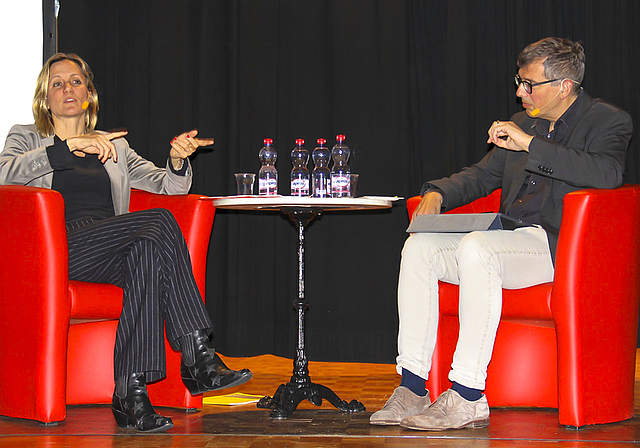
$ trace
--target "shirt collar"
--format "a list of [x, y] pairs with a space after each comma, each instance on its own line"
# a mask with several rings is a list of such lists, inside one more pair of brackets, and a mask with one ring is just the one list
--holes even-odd
[[[584, 99], [583, 92], [584, 92], [581, 87], [576, 100], [571, 105], [556, 122], [554, 129], [558, 129], [563, 126], [565, 132], [569, 129], [573, 120], [576, 115], [579, 108], [579, 103]], [[548, 133], [550, 122], [545, 119], [537, 119], [532, 126], [540, 136]]]

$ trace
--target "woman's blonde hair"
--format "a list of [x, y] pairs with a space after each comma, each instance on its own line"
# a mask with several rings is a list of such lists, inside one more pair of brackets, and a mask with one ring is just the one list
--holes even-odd
[[52, 136], [55, 131], [51, 113], [47, 105], [48, 90], [51, 66], [59, 61], [69, 60], [77, 64], [85, 78], [86, 85], [90, 95], [88, 99], [89, 105], [85, 113], [85, 128], [86, 132], [90, 132], [94, 130], [97, 123], [97, 118], [99, 107], [98, 96], [93, 83], [93, 74], [87, 63], [76, 54], [57, 53], [50, 58], [44, 65], [37, 79], [37, 84], [32, 105], [33, 114], [38, 131], [44, 137]]

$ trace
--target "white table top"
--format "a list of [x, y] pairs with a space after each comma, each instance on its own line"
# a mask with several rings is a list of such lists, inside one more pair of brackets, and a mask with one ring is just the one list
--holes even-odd
[[403, 198], [393, 197], [383, 197], [379, 196], [371, 197], [343, 198], [322, 198], [290, 196], [241, 196], [211, 197], [205, 199], [212, 200], [215, 208], [225, 209], [248, 210], [279, 210], [291, 208], [314, 209], [325, 211], [369, 210], [391, 208], [393, 202]]

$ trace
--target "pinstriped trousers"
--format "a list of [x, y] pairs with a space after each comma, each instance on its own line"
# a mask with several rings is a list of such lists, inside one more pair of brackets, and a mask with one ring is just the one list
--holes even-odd
[[212, 325], [193, 276], [189, 253], [182, 233], [172, 213], [164, 209], [152, 209], [99, 220], [90, 218], [67, 223], [69, 255], [69, 276], [71, 280], [115, 284], [123, 289], [123, 308], [118, 324], [114, 354], [115, 375], [116, 379], [128, 374], [145, 372], [147, 381], [154, 381], [166, 377], [164, 333], [165, 324], [167, 337], [174, 348], [179, 349], [176, 339], [201, 328], [210, 331]]

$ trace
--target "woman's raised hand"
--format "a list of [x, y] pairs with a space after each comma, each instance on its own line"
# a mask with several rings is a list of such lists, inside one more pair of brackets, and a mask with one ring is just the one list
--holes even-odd
[[95, 132], [87, 134], [71, 137], [65, 140], [71, 152], [82, 152], [86, 154], [97, 154], [100, 161], [104, 164], [109, 158], [113, 158], [113, 162], [117, 162], [117, 154], [115, 146], [112, 142], [112, 140], [123, 137], [127, 134], [127, 131], [116, 131], [118, 132], [99, 133]]
[[174, 168], [179, 169], [182, 165], [182, 160], [188, 157], [195, 152], [198, 147], [202, 146], [206, 146], [214, 144], [214, 139], [210, 138], [194, 138], [198, 133], [197, 128], [188, 132], [186, 132], [175, 137], [171, 142], [171, 148], [170, 155]]

